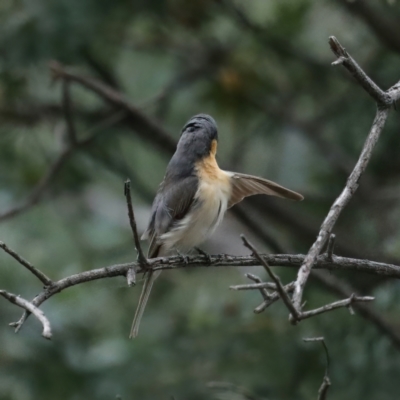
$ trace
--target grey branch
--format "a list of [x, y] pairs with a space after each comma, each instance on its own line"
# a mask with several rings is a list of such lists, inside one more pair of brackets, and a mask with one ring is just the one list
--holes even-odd
[[275, 275], [270, 268], [267, 261], [259, 254], [254, 246], [248, 241], [244, 235], [240, 235], [245, 246], [251, 250], [256, 258], [261, 264], [265, 269], [270, 277], [274, 282], [276, 286], [277, 291], [294, 319], [298, 320], [299, 316], [299, 312], [295, 308], [288, 294], [285, 290], [278, 276]]
[[147, 260], [142, 250], [139, 237], [137, 230], [136, 222], [133, 209], [131, 197], [131, 192], [130, 181], [128, 178], [125, 183], [124, 190], [125, 195], [126, 199], [130, 224], [134, 240], [135, 247], [138, 255], [139, 266], [140, 265], [144, 267], [147, 265]]
[[6, 244], [0, 241], [0, 246], [4, 251], [10, 255], [22, 265], [37, 277], [44, 285], [48, 286], [52, 285], [52, 283], [51, 279], [46, 276], [45, 274], [35, 267], [33, 265], [18, 254], [7, 246]]
[[332, 205], [329, 212], [326, 217], [321, 226], [317, 239], [311, 247], [298, 273], [295, 289], [293, 296], [293, 304], [298, 311], [301, 311], [302, 295], [311, 270], [328, 239], [337, 220], [341, 212], [349, 202], [353, 196], [359, 185], [359, 181], [369, 162], [374, 148], [384, 127], [386, 120], [388, 116], [390, 107], [397, 99], [400, 95], [400, 85], [396, 85], [384, 93], [374, 82], [372, 82], [347, 52], [334, 37], [330, 37], [329, 42], [331, 46], [332, 50], [339, 59], [340, 63], [348, 69], [364, 89], [375, 99], [378, 104], [378, 109], [369, 134], [356, 164], [348, 179], [342, 192]]
[[346, 307], [350, 307], [356, 302], [366, 302], [373, 301], [375, 297], [369, 296], [355, 296], [353, 293], [348, 299], [340, 300], [312, 310], [308, 311], [301, 312], [300, 316], [300, 320], [306, 319], [323, 313], [331, 311], [338, 308]]
[[[260, 287], [262, 288], [258, 288], [261, 294], [265, 301], [269, 301], [270, 299], [270, 295], [267, 290], [267, 287]], [[257, 284], [262, 284], [262, 282], [261, 278], [253, 274], [248, 273], [244, 275], [251, 280]], [[275, 288], [276, 288], [276, 285], [272, 284]]]
[[392, 97], [387, 93], [378, 87], [365, 73], [352, 57], [348, 53], [345, 49], [333, 35], [329, 39], [329, 43], [333, 53], [339, 58], [331, 64], [335, 66], [338, 65], [343, 65], [353, 76], [357, 81], [375, 100], [379, 105], [388, 106], [392, 105], [393, 101]]
[[39, 320], [43, 327], [42, 336], [50, 340], [52, 336], [50, 322], [46, 317], [43, 312], [30, 302], [22, 298], [11, 293], [7, 292], [3, 290], [0, 290], [0, 295], [7, 299], [12, 303], [24, 309], [35, 316]]
[[[162, 257], [148, 260], [149, 269], [157, 270], [170, 270], [184, 268], [213, 268], [236, 267], [247, 267], [260, 265], [260, 261], [256, 257], [248, 256], [234, 256], [223, 254], [209, 256], [211, 257], [207, 261], [202, 255], [196, 255], [187, 257], [187, 263], [182, 260], [180, 256]], [[145, 271], [136, 261], [131, 263], [119, 264], [97, 269], [81, 272], [54, 282], [52, 285], [47, 287], [32, 300], [32, 304], [37, 307], [54, 295], [70, 287], [95, 280], [120, 276], [126, 277], [128, 270], [136, 267], [139, 274]], [[318, 269], [339, 270], [348, 271], [352, 270], [395, 278], [400, 278], [400, 266], [389, 264], [385, 264], [367, 260], [356, 259], [334, 256], [329, 260], [324, 254], [317, 258], [314, 268]], [[271, 266], [299, 268], [305, 259], [305, 255], [288, 255], [284, 254], [278, 255], [262, 255], [258, 255]], [[18, 332], [30, 313], [26, 311], [19, 321], [14, 323], [17, 332]], [[283, 287], [288, 293], [294, 284], [293, 283]], [[276, 296], [276, 301], [280, 297], [272, 294], [271, 302]]]

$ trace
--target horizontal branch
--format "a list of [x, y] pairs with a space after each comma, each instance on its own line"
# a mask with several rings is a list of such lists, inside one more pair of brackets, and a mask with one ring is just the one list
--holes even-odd
[[[206, 257], [202, 255], [189, 256], [185, 259], [187, 263], [179, 256], [165, 257], [156, 258], [148, 260], [148, 267], [144, 269], [136, 262], [113, 265], [107, 267], [86, 271], [55, 281], [51, 286], [47, 287], [32, 300], [32, 304], [37, 307], [54, 295], [70, 287], [84, 283], [101, 279], [121, 276], [125, 277], [130, 269], [136, 268], [138, 273], [143, 273], [149, 269], [158, 270], [169, 270], [185, 268], [208, 268], [231, 267], [244, 267], [259, 266], [260, 264], [256, 257], [248, 256], [234, 256], [222, 254]], [[323, 255], [317, 258], [314, 268], [319, 269], [350, 271], [356, 271], [396, 278], [400, 278], [400, 266], [359, 259], [346, 258], [333, 255], [331, 259]], [[299, 255], [281, 254], [273, 255], [270, 254], [266, 255], [259, 255], [272, 267], [284, 267], [299, 268], [304, 261], [305, 255]], [[19, 321], [13, 324], [17, 333], [30, 313], [26, 311]], [[290, 291], [293, 287], [293, 283], [285, 286], [285, 291]]]
[[43, 327], [42, 336], [50, 340], [52, 336], [50, 322], [46, 317], [43, 312], [30, 302], [14, 294], [7, 292], [3, 290], [0, 290], [0, 295], [7, 299], [12, 303], [24, 309], [35, 316], [39, 320]]
[[352, 304], [356, 302], [369, 302], [374, 300], [374, 297], [370, 296], [358, 296], [352, 295], [347, 299], [337, 301], [315, 309], [309, 311], [305, 311], [300, 314], [300, 318], [301, 320], [309, 318], [338, 308], [347, 307], [351, 307]]

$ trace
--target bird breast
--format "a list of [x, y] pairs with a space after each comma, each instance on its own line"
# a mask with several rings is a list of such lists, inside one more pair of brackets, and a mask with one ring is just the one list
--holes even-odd
[[198, 162], [196, 166], [196, 170], [199, 181], [198, 189], [195, 195], [194, 204], [189, 212], [175, 228], [169, 232], [163, 235], [162, 239], [165, 247], [170, 249], [175, 248], [181, 251], [187, 251], [200, 244], [213, 233], [222, 220], [228, 206], [228, 202], [231, 194], [230, 178], [228, 174], [220, 169], [216, 162], [214, 154]]

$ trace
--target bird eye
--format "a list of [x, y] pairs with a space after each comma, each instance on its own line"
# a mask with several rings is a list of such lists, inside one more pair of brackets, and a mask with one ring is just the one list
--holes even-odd
[[196, 124], [195, 123], [191, 123], [189, 124], [185, 127], [185, 131], [189, 133], [191, 133], [195, 130], [196, 126]]

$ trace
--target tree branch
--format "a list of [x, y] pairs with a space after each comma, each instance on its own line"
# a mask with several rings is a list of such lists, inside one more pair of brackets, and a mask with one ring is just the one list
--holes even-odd
[[7, 246], [5, 243], [0, 241], [0, 246], [4, 251], [10, 255], [22, 265], [26, 268], [38, 278], [44, 285], [49, 286], [53, 283], [51, 279], [49, 278], [42, 272], [38, 269], [33, 266], [33, 265], [18, 254]]
[[132, 204], [131, 195], [130, 180], [128, 179], [125, 181], [124, 192], [126, 199], [130, 224], [133, 235], [135, 247], [138, 254], [138, 259], [139, 265], [143, 267], [147, 266], [147, 260], [142, 250], [138, 233]]
[[[223, 254], [210, 256], [210, 260], [206, 260], [202, 255], [188, 256], [185, 262], [178, 256], [156, 258], [147, 260], [149, 267], [154, 270], [170, 270], [184, 268], [196, 268], [201, 267], [205, 268], [224, 267], [242, 267], [257, 266], [261, 264], [258, 258], [250, 256], [234, 256]], [[55, 281], [51, 286], [47, 287], [32, 300], [32, 304], [37, 307], [54, 295], [70, 287], [92, 281], [107, 278], [119, 276], [125, 276], [130, 268], [137, 268], [138, 273], [144, 273], [147, 269], [141, 268], [136, 261], [131, 263], [119, 264], [97, 269], [86, 271]], [[315, 268], [334, 270], [342, 270], [346, 271], [353, 270], [379, 275], [389, 276], [395, 278], [400, 278], [400, 266], [385, 264], [367, 260], [353, 259], [335, 256], [330, 260], [324, 255], [318, 257], [315, 264]], [[298, 268], [305, 259], [305, 255], [265, 255], [259, 254], [259, 256], [271, 266]], [[26, 311], [19, 321], [14, 323], [17, 333], [28, 316]], [[290, 291], [292, 283], [285, 286], [285, 290]]]
[[317, 258], [330, 235], [335, 224], [341, 212], [353, 196], [359, 185], [359, 181], [369, 162], [374, 148], [384, 127], [389, 111], [390, 107], [400, 94], [400, 88], [395, 87], [390, 91], [384, 92], [373, 83], [334, 37], [330, 37], [329, 41], [333, 52], [339, 57], [338, 61], [348, 69], [361, 85], [378, 103], [378, 109], [369, 134], [366, 140], [359, 158], [340, 196], [336, 199], [321, 226], [317, 239], [310, 249], [301, 268], [298, 273], [295, 290], [293, 296], [293, 303], [297, 310], [301, 312], [301, 305], [304, 288], [311, 270]]
[[0, 290], [0, 295], [7, 299], [12, 303], [24, 309], [35, 316], [39, 320], [43, 327], [42, 336], [50, 340], [52, 336], [50, 322], [46, 317], [43, 312], [30, 302], [22, 298], [11, 293], [7, 292], [3, 290]]
[[270, 277], [274, 282], [276, 286], [276, 289], [289, 311], [294, 319], [298, 320], [299, 316], [299, 312], [294, 307], [292, 302], [284, 288], [281, 282], [279, 277], [274, 274], [271, 270], [269, 265], [265, 258], [261, 257], [254, 246], [248, 241], [244, 235], [241, 235], [241, 238], [245, 246], [250, 249], [253, 253], [255, 257], [261, 264], [265, 269]]
[[69, 81], [78, 83], [90, 90], [94, 92], [106, 101], [112, 105], [127, 111], [127, 116], [133, 129], [145, 140], [150, 140], [160, 149], [165, 151], [166, 149], [172, 154], [175, 150], [176, 142], [165, 129], [147, 117], [129, 102], [122, 94], [110, 87], [95, 79], [77, 74], [65, 68], [57, 62], [51, 62], [50, 69], [56, 78], [68, 79]]
[[333, 53], [339, 58], [331, 64], [335, 66], [342, 64], [352, 75], [356, 80], [379, 105], [385, 106], [389, 106], [394, 102], [391, 96], [377, 86], [366, 74], [356, 62], [348, 53], [345, 49], [333, 35], [329, 39], [329, 44]]

